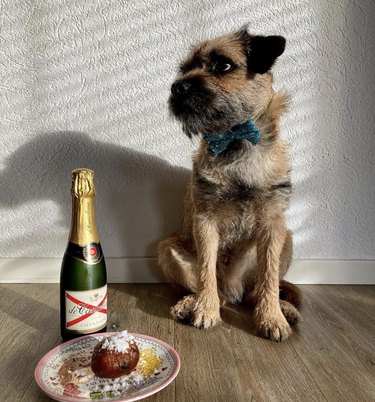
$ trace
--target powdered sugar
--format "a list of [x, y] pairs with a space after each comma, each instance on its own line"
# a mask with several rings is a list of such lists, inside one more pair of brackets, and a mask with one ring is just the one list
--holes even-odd
[[119, 332], [112, 336], [106, 337], [103, 342], [101, 349], [113, 350], [113, 351], [121, 353], [124, 353], [130, 350], [130, 342], [134, 341], [134, 337], [128, 334], [129, 333], [125, 330], [126, 331]]
[[85, 394], [95, 398], [95, 396], [102, 397], [112, 397], [119, 396], [130, 390], [138, 389], [145, 383], [145, 377], [134, 371], [128, 375], [116, 378], [117, 379], [105, 379], [98, 377], [93, 377], [87, 385], [87, 394]]

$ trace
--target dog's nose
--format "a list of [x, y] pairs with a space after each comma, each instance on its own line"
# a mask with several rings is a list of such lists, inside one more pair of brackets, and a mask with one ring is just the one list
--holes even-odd
[[188, 93], [192, 86], [191, 82], [184, 80], [185, 81], [180, 81], [176, 82], [172, 85], [171, 90], [173, 96], [184, 95], [187, 93]]

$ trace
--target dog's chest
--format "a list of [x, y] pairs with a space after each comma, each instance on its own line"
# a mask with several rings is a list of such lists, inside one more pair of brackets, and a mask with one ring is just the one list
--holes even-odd
[[240, 210], [244, 208], [248, 209], [254, 203], [261, 193], [260, 189], [245, 182], [238, 177], [230, 179], [226, 182], [218, 183], [211, 180], [201, 173], [198, 172], [194, 178], [194, 198], [202, 207], [202, 209], [207, 210], [215, 208], [215, 210], [222, 209], [228, 209], [231, 205], [232, 209], [235, 205]]
[[263, 210], [267, 204], [276, 209], [282, 205], [282, 210], [288, 204], [291, 187], [289, 177], [284, 171], [277, 175], [277, 162], [270, 157], [255, 153], [250, 158], [236, 160], [232, 163], [227, 165], [207, 166], [199, 166], [195, 165], [193, 177], [193, 198], [198, 211], [203, 212], [209, 212], [214, 218], [218, 225], [222, 241], [226, 243], [236, 242], [239, 238], [252, 237], [258, 219], [259, 211]]
[[209, 212], [214, 218], [218, 225], [221, 239], [227, 243], [233, 243], [242, 237], [249, 237], [254, 229], [256, 221], [256, 205], [262, 197], [262, 192], [260, 189], [250, 185], [238, 178], [220, 184], [211, 181], [199, 173], [195, 175], [194, 184], [194, 201], [196, 206], [199, 211]]
[[253, 152], [250, 158], [242, 158], [231, 163], [206, 166], [195, 166], [193, 177], [195, 191], [194, 194], [197, 201], [205, 205], [205, 209], [212, 207], [218, 209], [223, 208], [228, 209], [230, 203], [232, 207], [236, 206], [236, 214], [245, 209], [247, 210], [264, 196], [264, 190], [271, 182], [275, 170], [274, 163], [271, 158], [265, 156], [258, 152]]

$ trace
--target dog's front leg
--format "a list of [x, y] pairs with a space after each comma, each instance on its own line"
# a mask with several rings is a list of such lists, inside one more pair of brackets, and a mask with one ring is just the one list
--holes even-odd
[[215, 223], [212, 218], [205, 215], [197, 215], [194, 219], [193, 226], [194, 234], [194, 238], [196, 246], [198, 259], [198, 289], [196, 299], [196, 303], [193, 312], [193, 325], [198, 328], [205, 329], [212, 327], [221, 321], [220, 314], [220, 303], [218, 293], [216, 271], [216, 266], [219, 242], [219, 234]]
[[257, 238], [257, 283], [254, 290], [254, 294], [256, 303], [255, 312], [255, 318], [258, 330], [261, 335], [274, 341], [281, 341], [287, 339], [291, 332], [291, 329], [281, 310], [279, 299], [279, 274], [280, 256], [287, 232], [283, 217], [274, 217], [271, 219], [262, 223]]

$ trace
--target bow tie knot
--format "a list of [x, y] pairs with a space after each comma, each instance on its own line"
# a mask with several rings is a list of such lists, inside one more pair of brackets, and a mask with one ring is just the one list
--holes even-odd
[[212, 152], [216, 156], [225, 151], [233, 141], [238, 140], [246, 140], [250, 142], [255, 145], [259, 142], [260, 138], [260, 131], [251, 118], [245, 122], [237, 125], [226, 132], [214, 135], [204, 135], [203, 138], [207, 143]]

